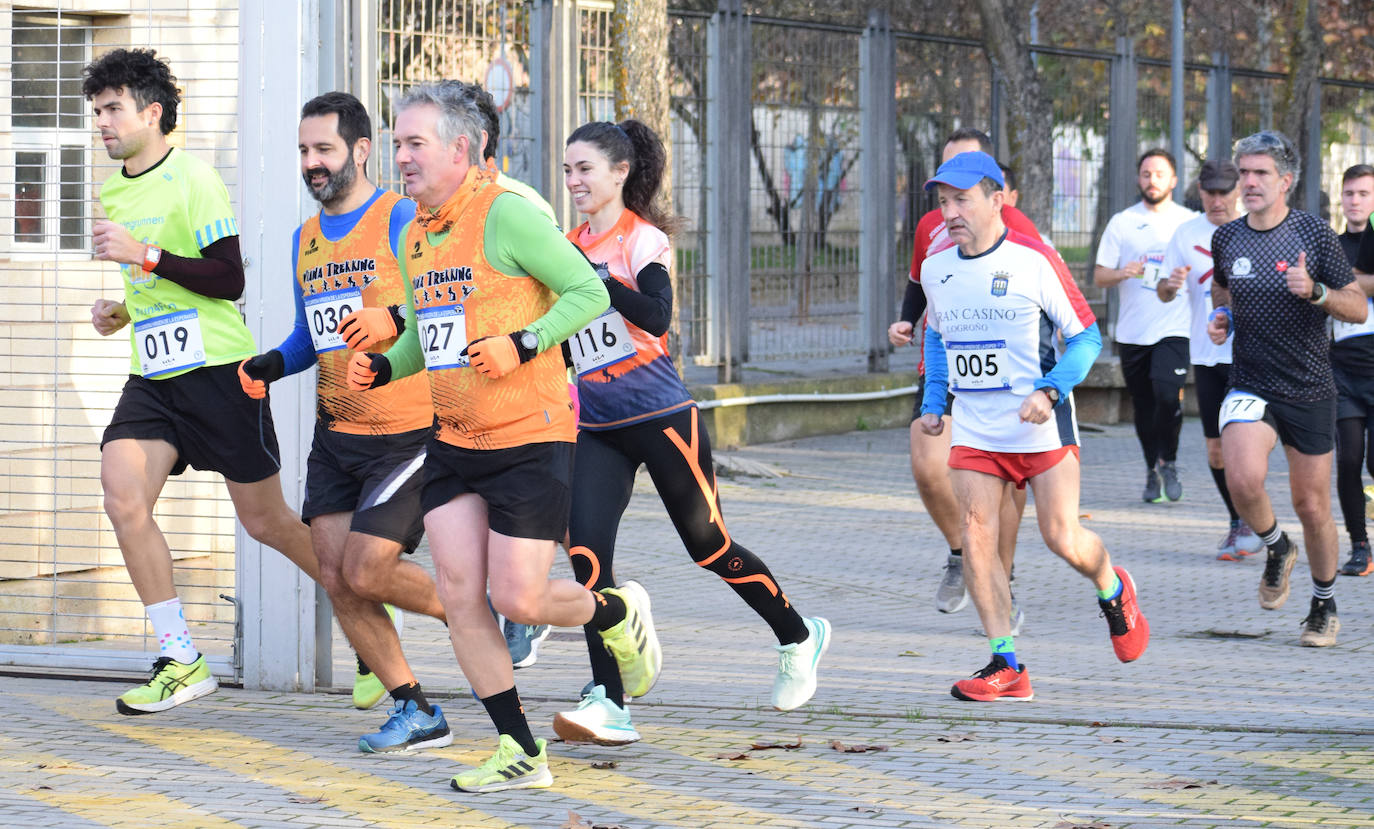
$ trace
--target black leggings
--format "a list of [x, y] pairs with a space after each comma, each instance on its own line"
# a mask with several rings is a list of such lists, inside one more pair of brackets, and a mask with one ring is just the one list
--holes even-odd
[[1374, 411], [1364, 417], [1342, 418], [1336, 422], [1336, 446], [1337, 494], [1347, 531], [1352, 542], [1367, 542], [1367, 536], [1362, 477], [1366, 462], [1369, 473], [1374, 477], [1374, 452], [1366, 456], [1366, 445], [1374, 449]]
[[[771, 627], [780, 644], [799, 642], [809, 636], [805, 623], [783, 593], [765, 564], [755, 555], [731, 539], [723, 521], [711, 459], [709, 439], [695, 406], [660, 418], [609, 431], [580, 431], [578, 435], [569, 528], [571, 562], [576, 578], [591, 590], [613, 586], [613, 554], [620, 520], [630, 500], [636, 473], [641, 464], [645, 465], [670, 518], [694, 562], [720, 576]], [[622, 690], [616, 664], [605, 650], [597, 631], [585, 627], [595, 682], [606, 686], [607, 698], [620, 704]]]
[[[1172, 463], [1176, 458], [1183, 417], [1181, 394], [1185, 384], [1188, 361], [1186, 338], [1166, 338], [1153, 345], [1143, 346], [1124, 344], [1119, 345], [1124, 379], [1133, 404], [1134, 424], [1146, 465], [1152, 469], [1161, 461]], [[1184, 374], [1174, 373], [1181, 366]]]

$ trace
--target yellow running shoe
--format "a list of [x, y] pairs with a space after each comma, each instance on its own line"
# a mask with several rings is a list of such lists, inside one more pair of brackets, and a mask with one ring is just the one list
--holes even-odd
[[188, 664], [179, 662], [169, 657], [159, 657], [154, 664], [151, 677], [148, 683], [130, 689], [117, 698], [116, 705], [119, 714], [136, 715], [160, 712], [207, 695], [217, 690], [217, 683], [208, 668], [203, 656], [199, 655], [195, 661]]
[[[359, 656], [357, 660], [358, 665], [353, 688], [352, 697], [354, 706], [361, 710], [367, 710], [373, 707], [387, 695], [388, 691], [376, 674], [370, 671]], [[393, 623], [399, 636], [403, 629], [403, 617], [401, 611], [388, 604], [383, 605]]]
[[606, 648], [617, 661], [625, 693], [631, 697], [642, 697], [650, 691], [657, 679], [661, 669], [662, 655], [651, 614], [649, 596], [642, 586], [634, 581], [627, 581], [618, 588], [606, 588], [602, 592], [620, 597], [626, 606], [626, 617], [618, 624], [600, 633]]
[[454, 776], [450, 782], [452, 788], [459, 791], [481, 793], [520, 788], [548, 788], [553, 780], [547, 764], [546, 740], [536, 739], [538, 753], [532, 757], [525, 754], [516, 741], [508, 735], [502, 734], [495, 754], [479, 767]]
[[1374, 519], [1374, 484], [1364, 487], [1363, 492], [1364, 497], [1366, 518]]

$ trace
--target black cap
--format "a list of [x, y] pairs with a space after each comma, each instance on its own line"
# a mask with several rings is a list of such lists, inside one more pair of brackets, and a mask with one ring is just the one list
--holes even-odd
[[1238, 168], [1230, 159], [1210, 159], [1202, 165], [1198, 178], [1201, 189], [1217, 192], [1228, 192], [1235, 188], [1239, 178]]

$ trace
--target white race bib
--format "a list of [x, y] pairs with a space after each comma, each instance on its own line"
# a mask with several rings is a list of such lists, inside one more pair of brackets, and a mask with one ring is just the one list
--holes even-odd
[[1223, 428], [1231, 422], [1255, 422], [1261, 420], [1268, 404], [1257, 395], [1251, 393], [1233, 390], [1227, 394], [1222, 402], [1219, 417], [1219, 426]]
[[958, 392], [998, 391], [1010, 389], [1010, 356], [1005, 339], [967, 342], [947, 342], [946, 348], [950, 377], [950, 390]]
[[139, 354], [142, 376], [148, 378], [205, 365], [204, 343], [197, 310], [187, 309], [140, 321], [134, 324], [134, 345]]
[[1333, 319], [1333, 339], [1338, 342], [1352, 337], [1370, 334], [1374, 334], [1374, 297], [1367, 300], [1369, 315], [1364, 323], [1348, 323]]
[[339, 326], [343, 319], [355, 311], [362, 309], [361, 290], [357, 288], [347, 288], [313, 295], [303, 298], [307, 321], [315, 351], [319, 353], [342, 349], [346, 347], [338, 331]]
[[1144, 266], [1141, 278], [1143, 287], [1151, 291], [1155, 290], [1157, 285], [1168, 275], [1163, 273], [1163, 264], [1164, 256], [1163, 252], [1150, 252], [1145, 255]]
[[469, 366], [468, 356], [459, 354], [468, 346], [465, 322], [465, 314], [461, 305], [446, 305], [417, 311], [419, 328], [418, 332], [427, 370], [435, 370]]
[[623, 316], [613, 309], [609, 309], [568, 340], [575, 371], [580, 376], [632, 357], [636, 351]]

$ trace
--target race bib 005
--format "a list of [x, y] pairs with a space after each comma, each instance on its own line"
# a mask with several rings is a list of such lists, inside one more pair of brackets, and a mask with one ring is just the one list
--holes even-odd
[[945, 343], [950, 377], [950, 387], [952, 391], [973, 392], [1007, 390], [1011, 388], [1009, 373], [1010, 365], [1010, 356], [1005, 340], [978, 341]]

